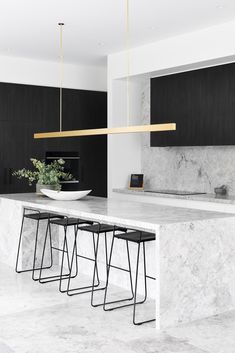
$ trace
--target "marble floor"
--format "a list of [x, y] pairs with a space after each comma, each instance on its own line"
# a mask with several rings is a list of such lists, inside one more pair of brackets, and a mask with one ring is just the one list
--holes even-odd
[[56, 283], [42, 285], [32, 282], [29, 274], [17, 274], [6, 265], [0, 264], [0, 353], [94, 353], [179, 353], [235, 353], [235, 311], [174, 328], [168, 329], [162, 332], [157, 332], [152, 324], [136, 327], [131, 324], [131, 314], [130, 309], [124, 309], [107, 313], [100, 308], [93, 309], [89, 304], [89, 295], [70, 297], [58, 293]]

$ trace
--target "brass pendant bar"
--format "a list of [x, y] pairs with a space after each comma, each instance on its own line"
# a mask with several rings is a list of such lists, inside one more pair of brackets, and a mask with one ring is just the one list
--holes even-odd
[[134, 126], [118, 127], [109, 128], [89, 129], [80, 130], [62, 131], [55, 132], [37, 133], [34, 134], [34, 139], [56, 138], [69, 137], [76, 137], [102, 135], [116, 134], [131, 133], [154, 132], [168, 131], [172, 131], [176, 130], [176, 123], [166, 123], [164, 124], [139, 125]]

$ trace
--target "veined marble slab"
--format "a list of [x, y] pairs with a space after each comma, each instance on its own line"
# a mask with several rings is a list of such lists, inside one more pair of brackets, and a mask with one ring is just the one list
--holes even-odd
[[234, 218], [221, 219], [183, 223], [171, 224], [160, 226], [159, 234], [160, 278], [160, 313], [161, 327], [165, 327], [202, 318], [235, 309], [235, 232], [234, 234], [235, 226]]
[[[34, 194], [0, 195], [0, 253], [1, 261], [14, 266], [23, 206], [30, 207], [71, 216], [154, 232], [156, 236], [156, 241], [149, 245], [147, 259], [148, 271], [150, 275], [156, 275], [156, 280], [149, 294], [156, 299], [156, 309], [157, 327], [162, 328], [176, 325], [230, 310], [235, 308], [235, 218], [233, 214], [214, 212], [138, 202], [90, 197], [77, 201], [68, 202], [54, 201], [44, 197], [39, 197]], [[121, 240], [116, 250], [116, 265], [123, 265], [127, 259], [123, 244]], [[112, 278], [113, 282], [127, 289], [128, 283], [117, 270]], [[87, 235], [81, 238], [81, 250], [91, 250]], [[136, 256], [134, 243], [131, 249], [132, 264], [134, 269]], [[83, 267], [83, 271], [87, 274], [88, 267]], [[102, 264], [103, 253], [100, 258]]]
[[83, 218], [106, 222], [111, 224], [127, 226], [148, 231], [155, 231], [156, 226], [164, 224], [221, 218], [234, 217], [234, 214], [207, 211], [161, 205], [154, 204], [103, 198], [89, 196], [80, 200], [74, 201], [57, 201], [41, 196], [36, 196], [35, 194], [28, 193], [24, 194], [18, 194], [0, 195], [0, 200], [10, 200], [14, 202], [21, 203], [26, 206], [63, 214], [72, 215]]

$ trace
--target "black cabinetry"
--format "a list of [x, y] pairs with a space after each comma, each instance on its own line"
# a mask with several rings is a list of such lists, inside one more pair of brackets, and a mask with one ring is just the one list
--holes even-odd
[[[0, 83], [0, 193], [25, 192], [34, 191], [33, 187], [30, 188], [26, 182], [20, 181], [11, 176], [13, 170], [24, 168], [31, 168], [30, 157], [41, 159], [45, 158], [46, 151], [78, 151], [80, 158], [80, 168], [81, 172], [80, 187], [93, 189], [93, 195], [100, 196], [107, 196], [107, 136], [91, 137], [51, 139], [34, 140], [32, 135], [36, 132], [59, 131], [59, 90], [56, 88], [4, 83]], [[103, 127], [107, 127], [107, 96], [106, 92], [87, 91], [81, 90], [63, 89], [63, 130]]]
[[177, 130], [171, 132], [151, 133], [151, 146], [192, 146], [235, 145], [235, 63], [224, 65], [159, 77], [151, 79], [151, 124], [157, 123], [176, 122]]

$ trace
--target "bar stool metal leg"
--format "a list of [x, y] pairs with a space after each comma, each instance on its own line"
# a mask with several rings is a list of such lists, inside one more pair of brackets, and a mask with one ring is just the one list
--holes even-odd
[[33, 265], [32, 278], [34, 281], [34, 275], [36, 262], [37, 252], [38, 235], [39, 229], [39, 220], [37, 220], [37, 226], [36, 230], [35, 243], [34, 253], [33, 260]]
[[104, 242], [105, 246], [105, 263], [106, 275], [106, 279], [105, 286], [100, 288], [95, 288], [94, 285], [95, 276], [94, 278], [95, 272], [95, 268], [98, 268], [98, 261], [97, 263], [98, 256], [99, 244], [100, 232], [98, 232], [97, 237], [97, 242], [95, 254], [95, 261], [94, 268], [92, 285], [91, 298], [91, 306], [96, 307], [103, 306], [103, 303], [95, 304], [94, 303], [94, 292], [99, 291], [105, 290], [107, 286], [108, 274], [108, 258], [107, 239], [107, 233], [105, 232]]
[[[95, 270], [98, 265], [97, 264], [97, 260], [99, 244], [99, 239], [100, 235], [98, 231], [97, 238], [95, 249], [95, 260], [93, 272], [92, 286], [91, 295], [91, 306], [96, 307], [100, 305], [98, 304], [99, 305], [95, 305], [93, 301], [94, 299], [94, 291], [100, 290], [99, 291], [106, 289], [104, 288], [106, 287], [98, 288], [94, 289], [95, 279]], [[94, 236], [94, 233], [93, 234]], [[106, 265], [107, 267], [107, 264]]]
[[[75, 277], [76, 276], [72, 276], [72, 272], [74, 260], [75, 257], [76, 259], [76, 272], [78, 275], [78, 257], [81, 257], [89, 260], [93, 260], [82, 255], [78, 255], [77, 250], [77, 242], [78, 226], [75, 235], [73, 249], [72, 254], [71, 265], [70, 274], [68, 278], [67, 288], [66, 290], [62, 290], [62, 281], [60, 281], [60, 284], [59, 289], [61, 293], [67, 292], [68, 295], [71, 296], [83, 294], [91, 292], [91, 287], [92, 289], [93, 284], [86, 286], [74, 288], [71, 289], [70, 286], [71, 279]], [[97, 283], [93, 285], [95, 286], [93, 287], [98, 287], [100, 283], [99, 279], [98, 270], [96, 262], [95, 263], [95, 272]], [[95, 243], [94, 232], [93, 234], [93, 243], [94, 255], [95, 253]], [[62, 260], [61, 271], [61, 277], [63, 273], [63, 262]]]
[[109, 280], [110, 272], [110, 268], [113, 267], [115, 268], [115, 266], [111, 265], [112, 256], [115, 238], [116, 237], [113, 237], [110, 251], [110, 255], [108, 265], [108, 270], [107, 283], [105, 291], [103, 307], [104, 311], [110, 311], [121, 308], [126, 307], [133, 305], [134, 304], [124, 304], [120, 306], [110, 307], [112, 308], [106, 308], [106, 305], [124, 302], [126, 301], [130, 301], [134, 299], [133, 282], [132, 277], [132, 273], [130, 259], [130, 255], [128, 242], [126, 240], [127, 256], [128, 260], [128, 264], [129, 270], [126, 270], [126, 272], [129, 272], [130, 282], [132, 296], [130, 298], [126, 298], [108, 302], [107, 301], [108, 284]]
[[[45, 252], [48, 234], [49, 234], [50, 243], [52, 245], [51, 226], [50, 222], [49, 220], [48, 228], [46, 232], [45, 240], [44, 241], [43, 249], [41, 261], [41, 267], [39, 277], [37, 280], [42, 284], [59, 281], [61, 280], [60, 274], [56, 275], [49, 276], [45, 277], [42, 277], [43, 261], [44, 263]], [[67, 236], [67, 226], [65, 226], [64, 229], [64, 242], [67, 250], [63, 249], [62, 259], [64, 255], [65, 252], [67, 254], [67, 258], [69, 270], [69, 273], [63, 275], [62, 281], [65, 277], [66, 280], [66, 276], [68, 277], [70, 273], [70, 264], [68, 251]], [[51, 245], [51, 248], [52, 250], [53, 248], [53, 246]]]
[[[18, 268], [19, 262], [20, 248], [21, 250], [23, 231], [25, 218], [26, 216], [26, 210], [28, 210], [33, 211], [30, 209], [24, 208], [23, 213], [21, 226], [19, 239], [17, 253], [15, 271], [18, 273], [39, 271], [41, 269], [40, 267], [38, 268], [35, 267], [36, 261], [36, 256], [38, 241], [39, 224], [39, 220], [37, 220], [36, 232], [34, 245], [33, 262], [33, 267], [29, 269], [23, 270], [19, 270]], [[44, 269], [48, 269], [52, 267], [52, 256], [51, 258], [51, 262], [49, 266], [44, 267]], [[34, 212], [40, 214], [40, 211], [36, 210], [33, 210]]]
[[[62, 289], [62, 282], [64, 274], [63, 275], [64, 260], [64, 256], [66, 249], [65, 251], [66, 245], [66, 234], [65, 232], [64, 237], [62, 253], [61, 266], [60, 275], [59, 286], [59, 290], [62, 294], [64, 291]], [[72, 269], [73, 255], [72, 253], [71, 265], [70, 263], [69, 268], [69, 273], [71, 274]], [[71, 276], [67, 277], [70, 278], [70, 277]]]
[[[94, 263], [96, 271], [96, 275], [97, 279], [96, 277], [97, 281], [97, 285], [94, 285], [96, 286], [94, 287], [99, 286], [100, 283], [98, 269], [97, 263], [94, 258], [94, 262]], [[94, 256], [95, 258], [95, 236], [93, 232], [92, 236], [93, 242], [93, 248]]]
[[[19, 256], [21, 245], [22, 239], [23, 229], [25, 214], [25, 210], [24, 208], [23, 213], [21, 225], [20, 234], [18, 245], [17, 254], [16, 262], [15, 271], [18, 273], [20, 273], [24, 271], [19, 271], [18, 268]], [[24, 272], [28, 271], [30, 270], [26, 270]]]
[[96, 265], [98, 268], [98, 261], [97, 263], [98, 258], [99, 244], [100, 233], [98, 232], [97, 236], [97, 240], [95, 252], [95, 262], [93, 274], [93, 282], [91, 294], [91, 305], [92, 307], [96, 307], [103, 306], [103, 301], [102, 303], [94, 304], [94, 292], [99, 291], [105, 290], [107, 286], [108, 276], [108, 258], [107, 241], [107, 235], [105, 231], [105, 261], [106, 275], [106, 279], [105, 286], [100, 288], [96, 288], [94, 287], [95, 273], [95, 269]]
[[[50, 226], [49, 222], [49, 218], [48, 221], [46, 231], [46, 233], [44, 241], [43, 251], [42, 252], [42, 256], [44, 256], [46, 245], [46, 240], [48, 231], [49, 229], [50, 249], [50, 266], [47, 266], [43, 267], [43, 265], [42, 260], [40, 267], [36, 269], [35, 267], [36, 265], [36, 254], [37, 250], [38, 234], [38, 230], [39, 228], [37, 227], [36, 237], [35, 244], [35, 248], [33, 262], [32, 278], [34, 281], [38, 281], [40, 279], [35, 277], [35, 271], [37, 270], [41, 271], [39, 273], [39, 278], [43, 269], [48, 269], [52, 267], [53, 265], [52, 245], [51, 235], [49, 227]], [[38, 227], [39, 225], [39, 220], [38, 222]]]
[[[77, 240], [76, 242], [77, 237], [78, 227], [74, 226], [74, 244], [72, 252], [71, 262], [69, 264], [68, 262], [69, 273], [67, 277], [65, 278], [63, 278], [64, 274], [63, 273], [64, 262], [64, 258], [66, 242], [66, 233], [64, 237], [63, 248], [62, 258], [61, 265], [60, 279], [59, 286], [59, 291], [62, 293], [64, 293], [68, 291], [68, 287], [70, 283], [71, 278], [75, 278], [78, 274], [78, 267], [77, 252], [76, 247], [77, 249]], [[62, 283], [63, 279], [67, 279], [68, 280], [67, 289], [65, 290], [62, 289]], [[72, 271], [73, 267], [74, 258], [75, 256], [76, 264], [76, 268], [75, 275], [72, 275]], [[67, 250], [68, 248], [68, 242], [67, 244]]]
[[[136, 305], [138, 304], [137, 301], [137, 290], [138, 280], [139, 268], [139, 264], [140, 246], [141, 245], [139, 242], [138, 246], [137, 255], [136, 272], [135, 291], [134, 299], [133, 318], [133, 324], [136, 325], [141, 325], [145, 323], [148, 323], [156, 321], [156, 319], [152, 319], [143, 321], [136, 321]], [[143, 303], [146, 301], [147, 297], [147, 283], [146, 264], [145, 247], [145, 243], [143, 243], [143, 253], [144, 271], [145, 290], [145, 295]]]
[[[63, 289], [62, 291], [62, 286], [63, 272], [64, 262], [64, 258], [66, 243], [66, 233], [64, 236], [63, 248], [62, 253], [61, 266], [60, 277], [59, 286], [59, 290], [62, 294], [64, 291]], [[73, 252], [72, 255], [71, 263], [70, 268], [70, 274], [68, 278], [69, 282], [70, 281], [70, 277], [73, 265], [74, 252]], [[73, 250], [74, 251], [74, 248]]]

